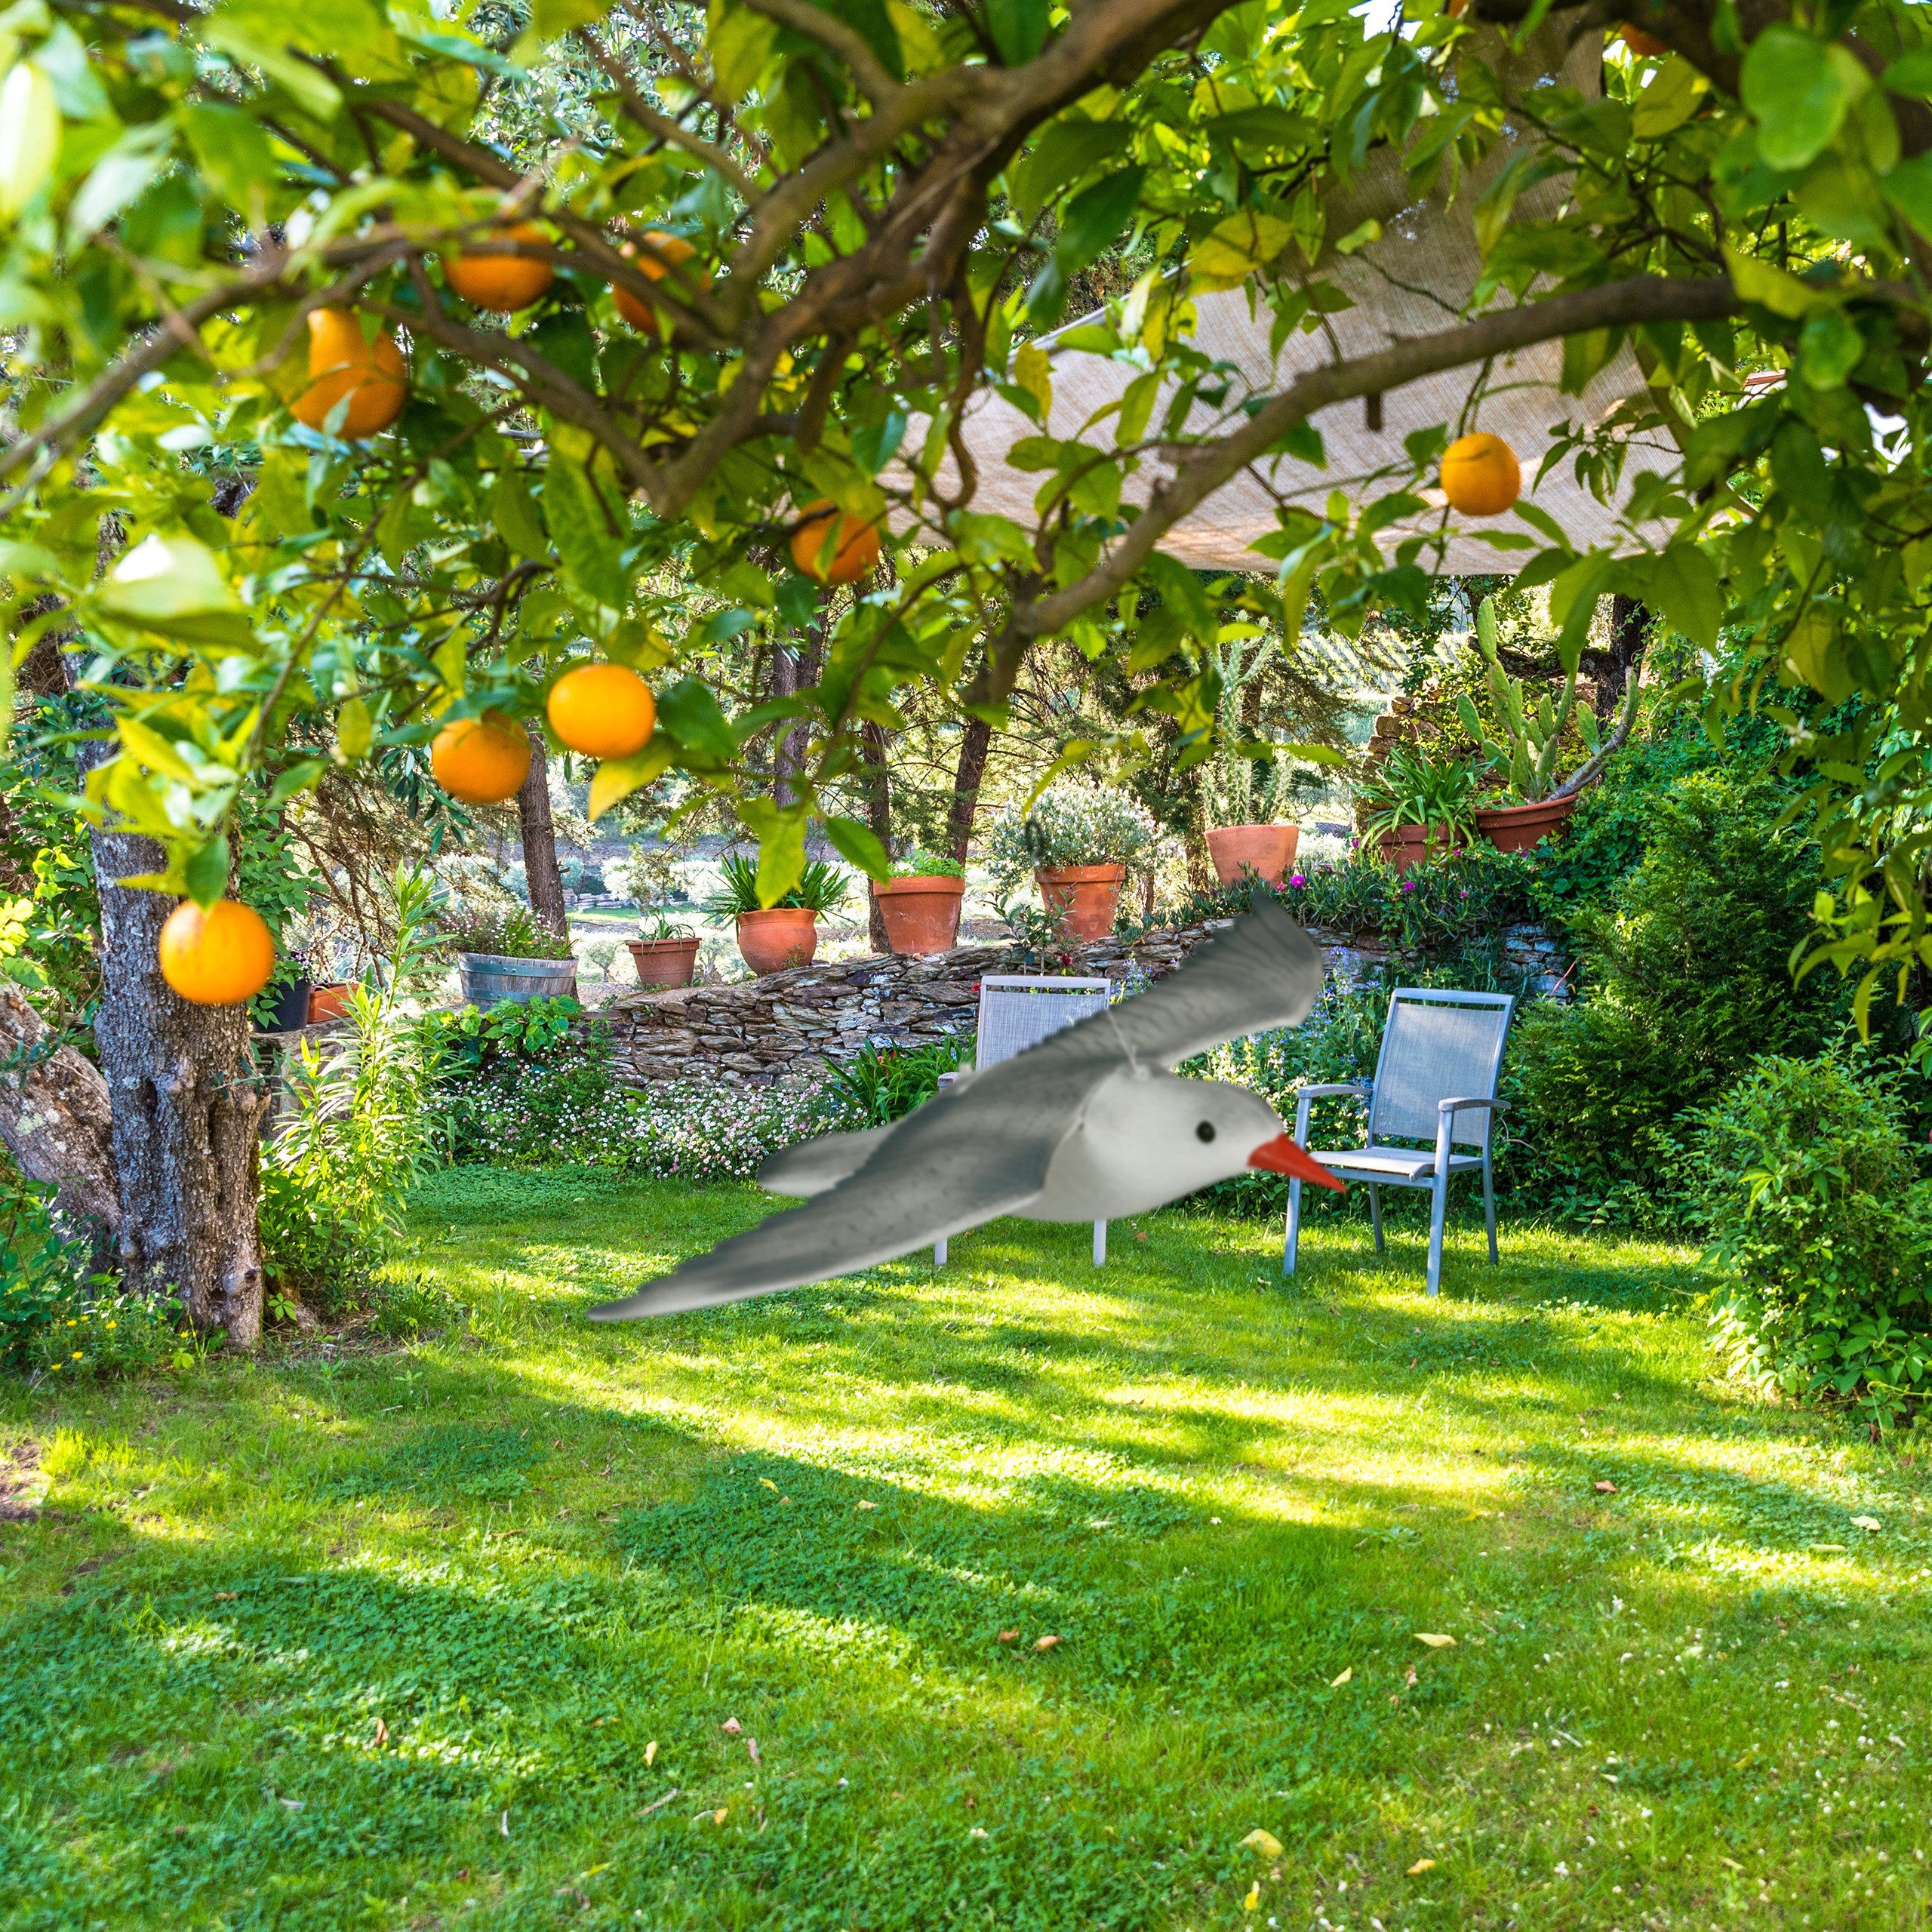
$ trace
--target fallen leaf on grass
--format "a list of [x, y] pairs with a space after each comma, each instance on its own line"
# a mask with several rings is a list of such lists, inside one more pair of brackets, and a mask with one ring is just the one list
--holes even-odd
[[379, 1715], [376, 1721], [373, 1741], [374, 1745], [379, 1747], [388, 1742], [389, 1733], [385, 1721]]
[[1240, 1841], [1244, 1845], [1253, 1847], [1269, 1860], [1278, 1858], [1284, 1850], [1281, 1841], [1265, 1829], [1257, 1827]]
[[1337, 1676], [1331, 1681], [1330, 1687], [1341, 1687], [1352, 1681], [1352, 1667], [1346, 1667]]
[[1420, 1875], [1436, 1868], [1437, 1862], [1432, 1858], [1424, 1857], [1419, 1859], [1407, 1869], [1406, 1875], [1413, 1877]]
[[218, 1602], [235, 1601], [238, 1595], [238, 1592], [230, 1591], [217, 1591], [214, 1595], [214, 1600]]
[[648, 1742], [645, 1753], [645, 1761], [648, 1767], [654, 1764], [659, 1748], [657, 1740], [652, 1739]]
[[1597, 1481], [1593, 1486], [1597, 1493], [1607, 1494], [1617, 1493], [1617, 1485], [1612, 1481], [1606, 1479]]
[[728, 1814], [728, 1807], [721, 1806], [712, 1814], [713, 1823], [721, 1826], [725, 1821]]
[[1017, 1641], [1022, 1634], [1018, 1629], [1004, 1630], [998, 1634], [998, 1641], [1002, 1644], [1008, 1644]]
[[780, 1494], [778, 1486], [770, 1478], [761, 1478], [758, 1479], [761, 1485], [766, 1487], [775, 1494]]
[[1243, 1902], [1243, 1908], [1247, 1912], [1252, 1913], [1257, 1909], [1260, 1900], [1260, 1884], [1257, 1881], [1251, 1887]]
[[1805, 1546], [1808, 1552], [1820, 1553], [1843, 1553], [1847, 1546], [1840, 1543], [1814, 1543]]
[[1047, 1634], [1035, 1640], [1033, 1647], [1036, 1652], [1043, 1652], [1057, 1647], [1062, 1641], [1061, 1637], [1055, 1634]]
[[1853, 1525], [1869, 1533], [1876, 1533], [1881, 1530], [1881, 1524], [1878, 1519], [1868, 1515], [1858, 1515], [1850, 1518]]
[[865, 1499], [860, 1499], [855, 1504], [855, 1509], [863, 1511], [872, 1511], [877, 1509], [878, 1505], [873, 1500]]
[[1734, 1871], [1743, 1872], [1746, 1869], [1743, 1865], [1727, 1856], [1720, 1855], [1719, 1862]]
[[1414, 1632], [1417, 1640], [1434, 1650], [1455, 1647], [1457, 1641], [1452, 1635], [1433, 1632]]
[[761, 1762], [757, 1741], [755, 1737], [746, 1737], [746, 1747], [750, 1760], [755, 1766], [760, 1765]]
[[742, 1727], [739, 1721], [733, 1715], [724, 1721], [721, 1727], [728, 1735], [738, 1736], [742, 1730]]

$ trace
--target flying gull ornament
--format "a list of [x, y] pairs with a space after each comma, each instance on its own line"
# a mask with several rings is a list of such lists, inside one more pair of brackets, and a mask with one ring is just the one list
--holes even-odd
[[1303, 931], [1273, 901], [1266, 900], [1146, 992], [1066, 1028], [1011, 1060], [965, 1075], [906, 1118], [885, 1128], [826, 1136], [777, 1154], [758, 1173], [763, 1187], [808, 1201], [689, 1260], [626, 1299], [591, 1309], [591, 1319], [611, 1321], [698, 1309], [808, 1285], [869, 1268], [1003, 1215], [1075, 1223], [1136, 1216], [1253, 1168], [1340, 1189], [1341, 1184], [1291, 1138], [1268, 1104], [1245, 1088], [1174, 1075], [1177, 1063], [1229, 1040], [1302, 1022], [1322, 982], [1321, 956]]

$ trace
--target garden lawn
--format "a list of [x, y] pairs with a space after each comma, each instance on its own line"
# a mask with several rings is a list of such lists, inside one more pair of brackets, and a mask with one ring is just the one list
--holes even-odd
[[1004, 1222], [957, 1241], [946, 1271], [912, 1260], [832, 1287], [645, 1324], [593, 1328], [581, 1312], [764, 1211], [750, 1189], [461, 1170], [418, 1197], [423, 1263], [473, 1312], [468, 1325], [408, 1349], [301, 1352], [138, 1386], [0, 1395], [15, 1489], [0, 1549], [0, 1923], [8, 1927], [1902, 1927], [1924, 1922], [1932, 1772], [1932, 1503], [1919, 1468], [1827, 1421], [1768, 1410], [1716, 1386], [1681, 1250], [1528, 1228], [1508, 1231], [1500, 1271], [1457, 1234], [1439, 1301], [1423, 1298], [1417, 1238], [1378, 1264], [1352, 1224], [1318, 1226], [1286, 1288], [1272, 1227], [1174, 1211], [1115, 1230], [1109, 1266], [1090, 1268], [1087, 1231]]

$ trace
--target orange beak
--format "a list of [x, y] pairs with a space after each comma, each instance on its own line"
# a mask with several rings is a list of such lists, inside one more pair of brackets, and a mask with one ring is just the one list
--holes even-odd
[[1251, 1168], [1275, 1172], [1345, 1193], [1346, 1184], [1316, 1161], [1285, 1132], [1260, 1145], [1250, 1155], [1247, 1164]]

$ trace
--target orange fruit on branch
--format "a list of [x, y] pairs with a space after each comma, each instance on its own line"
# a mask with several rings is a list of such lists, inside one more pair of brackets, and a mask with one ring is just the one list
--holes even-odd
[[561, 741], [571, 750], [601, 760], [632, 756], [646, 746], [654, 731], [656, 704], [649, 688], [635, 671], [614, 663], [601, 663], [582, 665], [559, 677], [549, 694], [546, 709], [549, 721]]
[[[649, 281], [660, 281], [696, 254], [693, 245], [683, 238], [655, 230], [647, 232], [639, 243], [626, 242], [620, 247], [620, 254], [635, 262], [640, 273]], [[656, 336], [663, 333], [668, 316], [625, 286], [614, 285], [615, 305], [623, 319], [641, 333]], [[691, 278], [681, 275], [675, 285], [681, 294], [691, 293]], [[707, 272], [700, 272], [696, 278], [698, 288], [708, 288], [710, 278]]]
[[1663, 57], [1671, 51], [1667, 43], [1627, 22], [1620, 26], [1620, 36], [1628, 48], [1641, 57]]
[[534, 224], [521, 223], [498, 227], [475, 248], [442, 257], [444, 279], [449, 288], [475, 308], [507, 313], [528, 306], [546, 294], [555, 281], [555, 271], [549, 260], [530, 256], [492, 251], [492, 242], [541, 245], [547, 239]]
[[206, 909], [189, 899], [178, 904], [163, 925], [158, 940], [158, 962], [164, 979], [179, 996], [194, 1004], [213, 1006], [240, 1004], [250, 999], [266, 984], [273, 968], [276, 949], [267, 924], [254, 909], [238, 901], [223, 898]]
[[1451, 506], [1462, 515], [1482, 517], [1499, 515], [1517, 501], [1521, 484], [1520, 466], [1511, 446], [1500, 437], [1484, 432], [1458, 438], [1445, 450], [1440, 464], [1441, 486]]
[[500, 712], [494, 710], [445, 724], [431, 743], [432, 771], [445, 790], [462, 802], [481, 804], [502, 802], [518, 793], [528, 774], [531, 759], [531, 741], [521, 723]]
[[[820, 500], [806, 507], [790, 538], [790, 552], [795, 568], [804, 575], [823, 584], [844, 585], [865, 576], [878, 562], [881, 549], [877, 525], [865, 523], [849, 515], [837, 512], [829, 500]], [[837, 525], [836, 538], [831, 537], [835, 516]]]
[[289, 405], [297, 420], [313, 429], [323, 429], [332, 411], [347, 398], [347, 410], [337, 434], [349, 440], [368, 438], [392, 424], [400, 414], [408, 395], [407, 365], [393, 334], [380, 329], [372, 340], [365, 337], [361, 322], [353, 310], [323, 306], [308, 312], [309, 386]]

